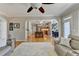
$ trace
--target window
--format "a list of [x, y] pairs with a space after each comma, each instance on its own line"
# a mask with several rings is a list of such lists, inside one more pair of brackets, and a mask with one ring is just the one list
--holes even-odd
[[71, 31], [70, 27], [71, 29], [70, 24], [71, 17], [66, 17], [68, 18], [64, 18], [64, 37], [67, 38], [68, 38], [69, 34], [70, 36], [70, 29]]
[[65, 22], [64, 25], [64, 37], [67, 38], [68, 38], [68, 37], [70, 33], [70, 22]]

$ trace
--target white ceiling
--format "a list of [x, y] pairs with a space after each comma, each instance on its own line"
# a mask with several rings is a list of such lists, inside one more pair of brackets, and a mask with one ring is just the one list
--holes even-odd
[[29, 3], [0, 3], [0, 14], [3, 14], [4, 16], [4, 14], [9, 17], [12, 16], [16, 17], [19, 16], [17, 17], [26, 16], [57, 16], [61, 14], [66, 10], [74, 4], [70, 3], [58, 3], [47, 5], [42, 4], [44, 5], [42, 5], [45, 10], [45, 13], [43, 14], [40, 12], [38, 11], [40, 10], [34, 9], [29, 13], [27, 13], [27, 9], [31, 6], [30, 5]]

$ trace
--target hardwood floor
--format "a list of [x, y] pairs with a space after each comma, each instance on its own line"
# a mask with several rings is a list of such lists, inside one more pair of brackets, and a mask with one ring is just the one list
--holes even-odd
[[28, 41], [33, 42], [49, 42], [51, 38], [49, 36], [45, 36], [42, 38], [35, 38], [35, 36], [33, 35], [32, 35], [28, 36], [29, 41], [28, 39]]
[[22, 43], [25, 41], [16, 41], [16, 47]]
[[[47, 37], [45, 34], [43, 38], [35, 38], [35, 36], [33, 35], [29, 35], [31, 36], [28, 36], [27, 40], [28, 38], [28, 42], [51, 42], [51, 41], [52, 37], [51, 39], [48, 35]], [[22, 43], [26, 41], [16, 41], [16, 47]]]

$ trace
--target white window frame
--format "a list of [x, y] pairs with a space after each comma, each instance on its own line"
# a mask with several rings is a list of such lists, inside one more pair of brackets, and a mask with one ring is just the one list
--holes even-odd
[[[69, 22], [70, 22], [70, 35], [71, 33], [71, 19], [72, 17], [70, 15], [69, 17], [63, 18], [63, 36], [66, 38], [64, 35], [65, 31], [64, 33], [64, 23]], [[67, 38], [68, 38], [68, 37], [67, 36]]]

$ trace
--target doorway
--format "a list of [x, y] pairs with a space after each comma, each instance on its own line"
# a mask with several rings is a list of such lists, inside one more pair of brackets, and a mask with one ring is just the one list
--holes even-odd
[[27, 40], [27, 41], [34, 42], [43, 42], [50, 41], [50, 35], [51, 35], [50, 31], [51, 31], [50, 27], [51, 21], [45, 20], [29, 20], [31, 21], [26, 21], [25, 26], [25, 36]]

